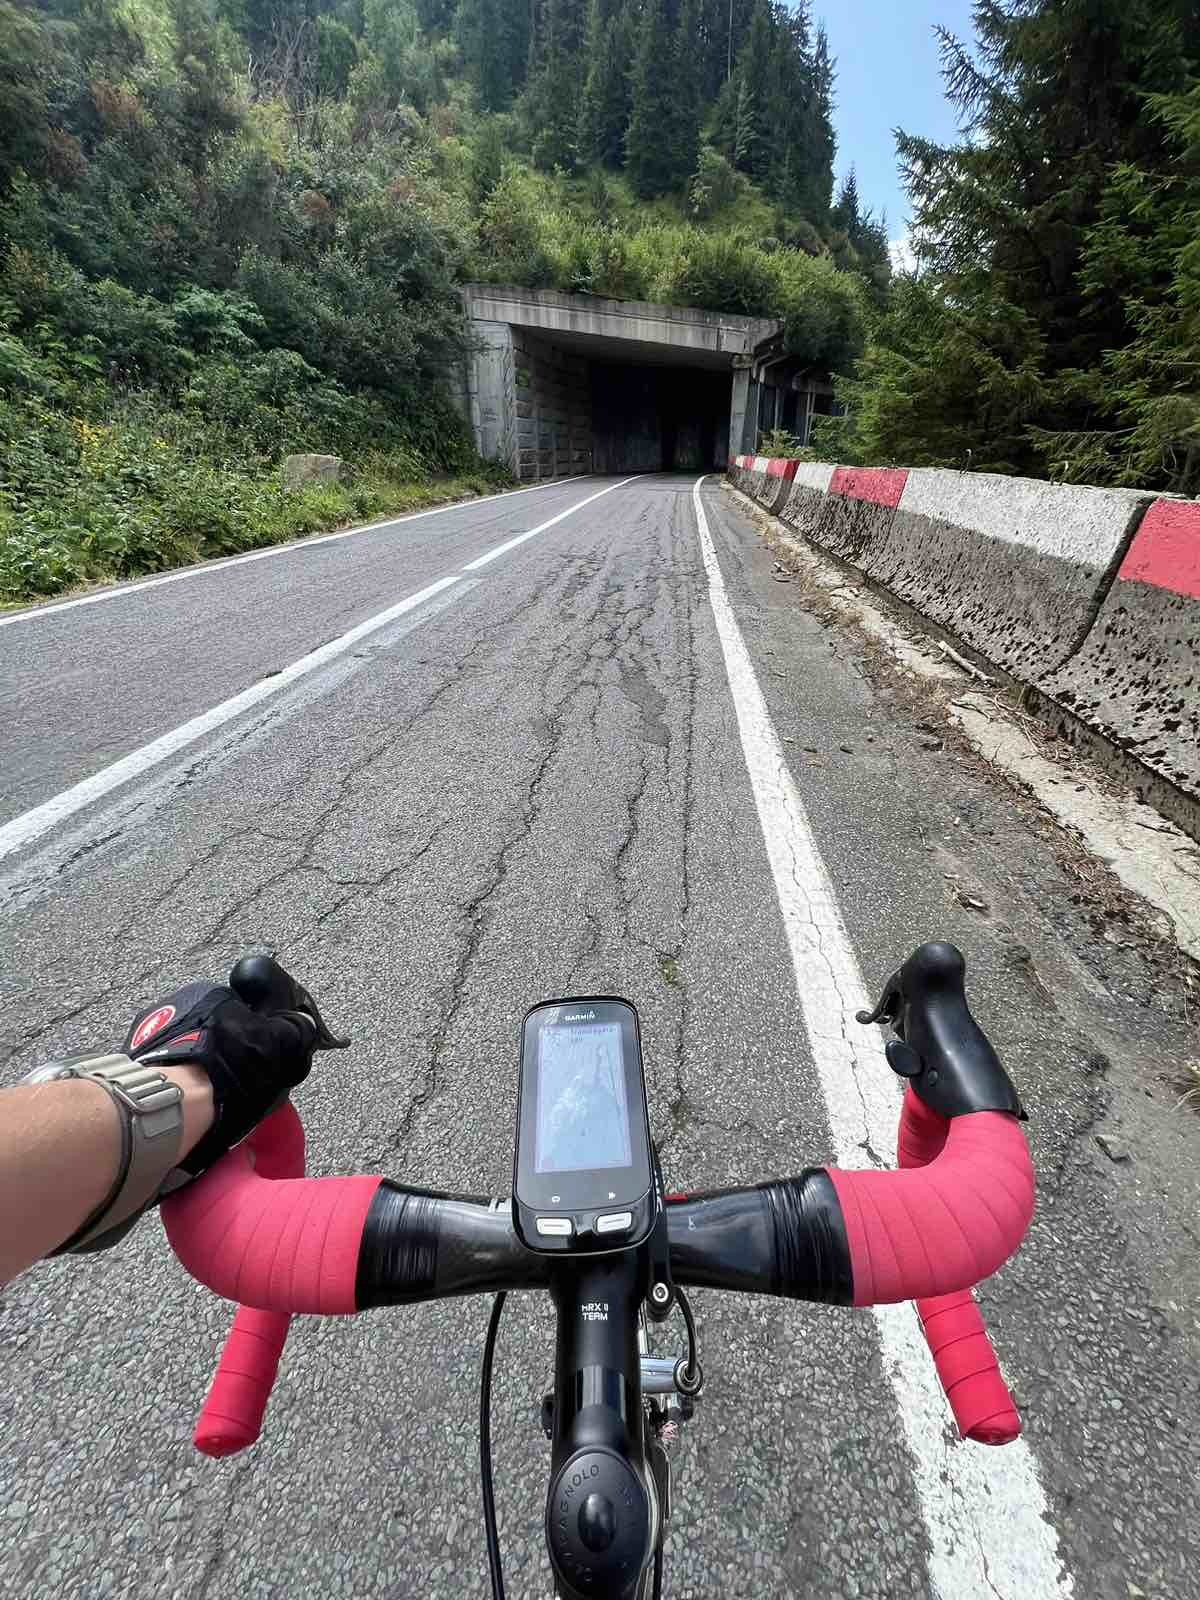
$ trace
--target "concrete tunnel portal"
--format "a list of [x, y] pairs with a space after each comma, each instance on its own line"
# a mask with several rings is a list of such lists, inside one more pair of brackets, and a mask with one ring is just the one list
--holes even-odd
[[[472, 337], [460, 399], [483, 457], [504, 462], [521, 482], [534, 482], [573, 474], [724, 470], [731, 455], [754, 450], [762, 427], [767, 371], [789, 363], [779, 352], [783, 327], [778, 322], [677, 307], [491, 285], [470, 285], [462, 292]], [[824, 379], [792, 370], [785, 378], [792, 415], [800, 411], [796, 397]], [[780, 413], [773, 397], [769, 403], [772, 425]], [[802, 414], [812, 412], [810, 396]]]

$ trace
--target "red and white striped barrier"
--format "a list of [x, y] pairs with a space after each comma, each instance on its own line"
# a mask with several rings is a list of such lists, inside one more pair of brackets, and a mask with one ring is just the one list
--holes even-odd
[[933, 469], [856, 468], [739, 456], [733, 480], [804, 537], [859, 569], [1133, 755], [1154, 775], [1200, 799], [1200, 503], [1156, 499], [1147, 493]]
[[1183, 792], [1200, 797], [1200, 503], [1158, 500], [1149, 507], [1081, 648], [1058, 670], [1038, 681], [1041, 690]]
[[962, 639], [1027, 683], [1060, 666], [1082, 643], [1104, 593], [1151, 497], [1134, 491], [1065, 485], [993, 474], [918, 469], [909, 473], [886, 536], [866, 551], [863, 566], [870, 575], [926, 615], [954, 630]]
[[767, 510], [777, 514], [783, 507], [799, 464], [794, 460], [756, 456], [739, 456], [735, 458], [733, 475], [737, 486], [750, 495]]

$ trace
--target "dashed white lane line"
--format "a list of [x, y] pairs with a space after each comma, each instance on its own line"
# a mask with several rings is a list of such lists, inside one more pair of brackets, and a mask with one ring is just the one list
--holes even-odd
[[569, 516], [607, 494], [634, 481], [636, 474], [603, 489], [554, 516], [537, 526], [503, 543], [464, 565], [463, 572], [474, 572], [489, 564], [539, 534], [554, 526]]
[[345, 654], [361, 641], [423, 605], [451, 586], [464, 583], [465, 575], [563, 521], [567, 517], [635, 479], [628, 478], [596, 492], [516, 538], [508, 540], [481, 557], [371, 617], [268, 678], [264, 678], [0, 827], [0, 859], [26, 847], [62, 822], [162, 763], [174, 754]]
[[[838, 1164], [852, 1168], [870, 1165], [870, 1153], [894, 1149], [900, 1102], [895, 1080], [884, 1063], [876, 1029], [858, 1025], [854, 1014], [871, 1003], [828, 875], [770, 717], [722, 579], [701, 496], [702, 477], [692, 491], [710, 600], [794, 970], [796, 986], [829, 1118]], [[1031, 1451], [1023, 1440], [998, 1449], [947, 1441], [954, 1434], [950, 1414], [911, 1304], [874, 1310], [886, 1373], [894, 1391], [930, 1545], [930, 1587], [944, 1600], [1065, 1600], [1074, 1593], [1072, 1580], [1059, 1559], [1057, 1541]]]
[[196, 577], [221, 572], [233, 567], [286, 555], [302, 554], [317, 547], [456, 511], [465, 511], [494, 501], [581, 481], [585, 475], [576, 475], [494, 495], [449, 504], [395, 518], [368, 524], [309, 539], [280, 544], [229, 558], [186, 567], [155, 578], [103, 590], [64, 601], [35, 607], [0, 617], [0, 628], [39, 620], [76, 608], [94, 605]]

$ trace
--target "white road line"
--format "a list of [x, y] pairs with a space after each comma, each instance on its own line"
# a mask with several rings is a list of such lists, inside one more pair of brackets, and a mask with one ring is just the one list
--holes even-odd
[[283, 555], [303, 553], [316, 547], [369, 533], [382, 531], [416, 520], [469, 509], [501, 499], [578, 482], [589, 475], [583, 474], [469, 500], [458, 501], [400, 517], [364, 525], [313, 538], [280, 544], [229, 558], [190, 566], [153, 578], [0, 617], [0, 627], [36, 620], [83, 606], [89, 606], [187, 579]]
[[463, 572], [476, 571], [565, 519], [569, 515], [607, 494], [634, 481], [636, 474], [600, 491], [524, 533], [494, 548], [475, 560], [464, 564]]
[[450, 574], [361, 623], [268, 678], [263, 678], [239, 693], [145, 745], [0, 827], [0, 859], [28, 846], [55, 826], [166, 760], [175, 753], [346, 653], [362, 640], [419, 607], [454, 584], [463, 583], [466, 590], [465, 573], [497, 557], [634, 479], [630, 478], [606, 487], [515, 539], [507, 541], [467, 567]]
[[[769, 714], [726, 592], [701, 497], [702, 477], [692, 488], [710, 600], [794, 969], [796, 988], [811, 1043], [839, 1164], [853, 1168], [870, 1164], [869, 1151], [883, 1152], [895, 1146], [899, 1093], [884, 1062], [876, 1030], [858, 1025], [854, 1013], [870, 1003], [836, 897]], [[940, 1600], [996, 1600], [997, 1594], [1029, 1600], [1064, 1600], [1075, 1591], [1062, 1563], [1032, 1454], [1023, 1439], [997, 1450], [971, 1444], [948, 1444], [950, 1415], [912, 1305], [875, 1309], [884, 1367], [894, 1391], [930, 1543], [929, 1579]]]

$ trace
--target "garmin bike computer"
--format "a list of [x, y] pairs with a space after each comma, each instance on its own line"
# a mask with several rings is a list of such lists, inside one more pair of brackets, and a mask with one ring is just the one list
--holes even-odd
[[632, 1005], [616, 998], [545, 1002], [529, 1011], [522, 1026], [517, 1138], [514, 1165], [513, 1219], [517, 1234], [527, 1247], [538, 1252], [592, 1253], [618, 1250], [641, 1244], [651, 1233], [661, 1205], [653, 1177], [646, 1096], [637, 1013]]

